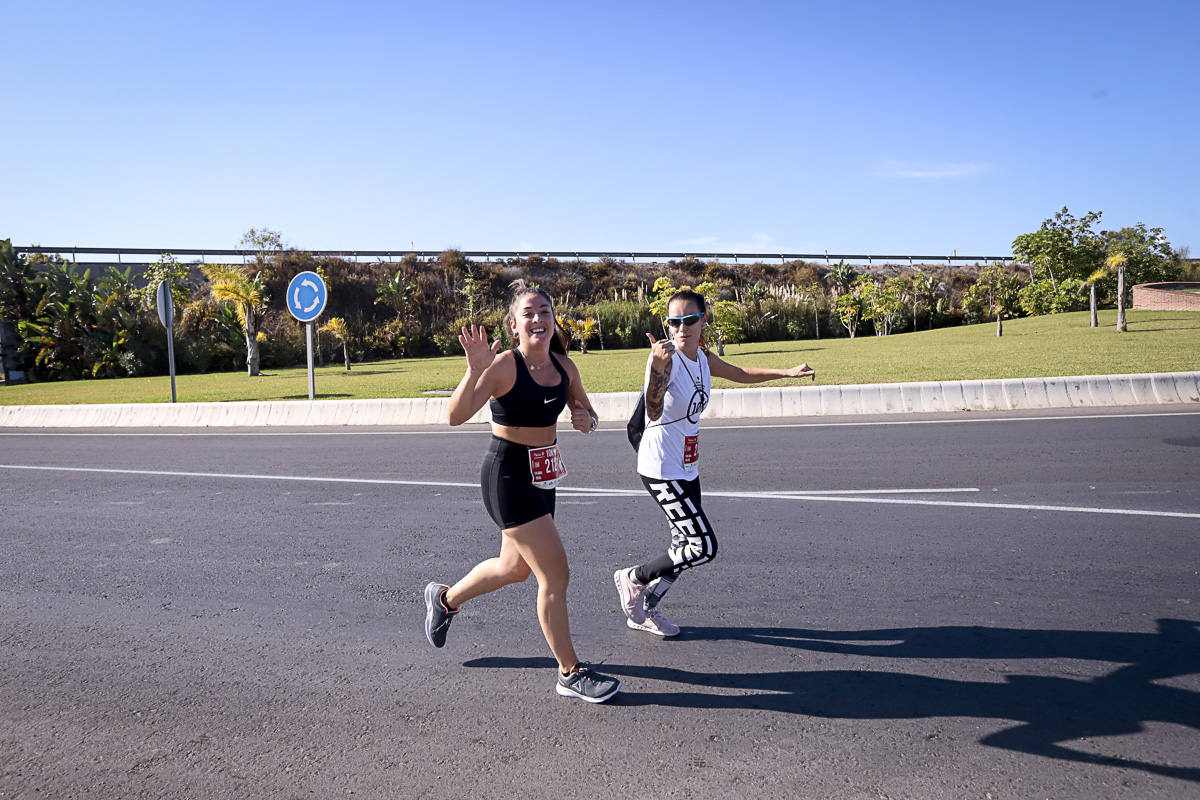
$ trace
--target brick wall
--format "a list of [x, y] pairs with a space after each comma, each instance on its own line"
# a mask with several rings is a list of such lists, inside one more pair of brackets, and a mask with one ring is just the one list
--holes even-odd
[[1167, 283], [1152, 283], [1136, 285], [1132, 288], [1132, 308], [1145, 310], [1200, 311], [1200, 293], [1185, 290], [1200, 290], [1200, 282], [1169, 282]]

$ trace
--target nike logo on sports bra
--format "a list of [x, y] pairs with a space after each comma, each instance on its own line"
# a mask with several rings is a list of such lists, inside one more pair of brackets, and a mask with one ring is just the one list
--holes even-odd
[[544, 399], [543, 403], [545, 404], [555, 402], [556, 398], [546, 398], [548, 399]]

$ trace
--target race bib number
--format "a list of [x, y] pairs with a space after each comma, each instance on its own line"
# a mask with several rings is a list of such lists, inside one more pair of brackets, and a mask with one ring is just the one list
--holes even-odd
[[688, 468], [694, 467], [698, 460], [698, 445], [699, 435], [690, 435], [685, 437], [683, 456], [683, 467]]
[[529, 449], [530, 470], [533, 486], [544, 489], [553, 489], [568, 473], [556, 444], [546, 447]]

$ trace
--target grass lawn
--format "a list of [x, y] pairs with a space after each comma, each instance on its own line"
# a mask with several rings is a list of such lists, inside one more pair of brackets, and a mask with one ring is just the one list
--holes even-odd
[[[893, 335], [744, 344], [727, 347], [726, 359], [737, 364], [786, 368], [805, 361], [817, 369], [817, 384], [837, 384], [1183, 371], [1200, 370], [1200, 312], [1129, 311], [1127, 334], [1115, 332], [1116, 311], [1108, 310], [1100, 313], [1100, 328], [1090, 329], [1087, 311], [1006, 321], [1002, 338], [995, 337], [995, 323]], [[318, 399], [417, 397], [424, 391], [454, 387], [464, 372], [461, 356], [357, 363], [349, 373], [340, 365], [317, 368], [315, 382]], [[0, 404], [53, 404], [163, 402], [170, 400], [169, 378], [163, 376], [0, 386]], [[180, 402], [307, 399], [306, 368], [271, 369], [252, 379], [243, 373], [219, 373], [177, 376], [177, 394]], [[590, 392], [639, 390], [647, 349], [571, 353]], [[808, 380], [789, 379], [775, 385], [812, 385]], [[716, 389], [732, 386], [718, 379]]]

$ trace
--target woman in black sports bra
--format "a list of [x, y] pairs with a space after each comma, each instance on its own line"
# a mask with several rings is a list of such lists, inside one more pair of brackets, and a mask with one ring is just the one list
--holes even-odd
[[490, 400], [493, 435], [481, 469], [481, 485], [485, 507], [502, 532], [500, 556], [481, 562], [453, 586], [432, 582], [425, 588], [427, 638], [434, 647], [443, 647], [449, 626], [463, 602], [535, 574], [539, 585], [537, 609], [543, 632], [559, 667], [557, 693], [603, 703], [621, 688], [618, 680], [593, 672], [579, 662], [571, 641], [566, 602], [569, 572], [566, 554], [554, 522], [555, 486], [567, 473], [557, 447], [557, 420], [564, 408], [570, 406], [572, 426], [585, 434], [595, 431], [597, 419], [573, 362], [569, 359], [556, 329], [551, 298], [541, 289], [519, 283], [506, 318], [518, 347], [498, 355], [499, 341], [488, 344], [486, 331], [480, 326], [464, 327], [459, 338], [467, 358], [467, 371], [450, 400], [447, 420], [452, 426], [466, 422]]

